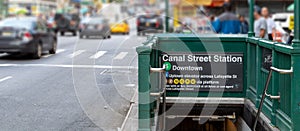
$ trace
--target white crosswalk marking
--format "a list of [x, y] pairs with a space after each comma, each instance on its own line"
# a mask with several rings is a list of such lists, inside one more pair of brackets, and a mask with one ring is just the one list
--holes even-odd
[[104, 55], [107, 51], [99, 51], [94, 55], [89, 58], [91, 59], [97, 59]]
[[[57, 54], [61, 53], [65, 51], [65, 49], [59, 49], [56, 51], [56, 55]], [[42, 56], [43, 58], [47, 58], [51, 56], [53, 56], [53, 54], [47, 54]]]
[[115, 57], [114, 58], [114, 59], [118, 59], [119, 60], [124, 58], [128, 53], [129, 52], [121, 52]]
[[0, 82], [2, 82], [12, 78], [12, 76], [9, 76], [5, 77], [1, 79], [0, 78]]
[[76, 51], [68, 56], [69, 58], [73, 58], [85, 52], [85, 50], [79, 50], [77, 51]]

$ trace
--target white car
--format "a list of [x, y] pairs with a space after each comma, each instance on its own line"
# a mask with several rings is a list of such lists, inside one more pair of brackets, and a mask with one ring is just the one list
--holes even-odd
[[273, 14], [272, 18], [275, 22], [278, 25], [284, 29], [285, 31], [290, 32], [292, 30], [294, 21], [293, 13], [275, 13], [277, 14]]

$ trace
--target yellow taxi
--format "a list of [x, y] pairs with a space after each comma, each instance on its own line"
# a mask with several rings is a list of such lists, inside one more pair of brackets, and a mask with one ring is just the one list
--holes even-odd
[[125, 34], [123, 35], [129, 34], [130, 30], [130, 29], [129, 25], [127, 21], [121, 21], [123, 22], [115, 23], [114, 23], [110, 25], [111, 33], [120, 33]]

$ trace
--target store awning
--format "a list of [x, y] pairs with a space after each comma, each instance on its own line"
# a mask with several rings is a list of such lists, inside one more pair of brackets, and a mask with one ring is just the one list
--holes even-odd
[[294, 11], [294, 3], [290, 5], [289, 5], [287, 9], [287, 11]]
[[219, 7], [223, 5], [224, 1], [225, 0], [170, 0], [170, 4], [173, 5], [193, 5], [200, 6], [200, 5], [204, 6]]
[[212, 0], [185, 0], [185, 1], [194, 5], [202, 5], [206, 6], [211, 5], [211, 3], [214, 1]]

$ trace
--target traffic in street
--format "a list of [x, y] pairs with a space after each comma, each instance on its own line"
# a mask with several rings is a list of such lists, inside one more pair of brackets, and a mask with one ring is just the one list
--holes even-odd
[[0, 131], [138, 131], [192, 131], [196, 130], [205, 131], [250, 131], [288, 130], [295, 131], [300, 129], [300, 111], [299, 104], [300, 82], [300, 47], [300, 24], [299, 15], [300, 1], [288, 0], [25, 0], [0, 0]]
[[[121, 125], [129, 107], [130, 101], [136, 92], [137, 72], [137, 56], [135, 51], [135, 47], [145, 40], [145, 37], [137, 37], [134, 31], [131, 36], [125, 35], [113, 35], [111, 39], [104, 40], [99, 38], [81, 39], [77, 36], [73, 37], [71, 33], [58, 37], [57, 41], [58, 45], [56, 54], [49, 54], [45, 51], [40, 59], [32, 59], [30, 56], [22, 54], [18, 55], [13, 55], [2, 53], [0, 59], [0, 63], [1, 73], [0, 77], [1, 87], [0, 89], [1, 117], [6, 119], [0, 119], [1, 130], [43, 130], [46, 126], [48, 130], [100, 130], [100, 127], [104, 129], [118, 129]], [[88, 89], [95, 86], [95, 91], [99, 91], [103, 103], [99, 104], [99, 94], [89, 95], [90, 98], [82, 98], [79, 96], [87, 96], [78, 91], [82, 89]], [[101, 110], [109, 110], [109, 114], [103, 114]], [[91, 78], [95, 83], [90, 83], [85, 78]], [[108, 127], [101, 127], [104, 125]], [[93, 119], [93, 123], [90, 119]]]

